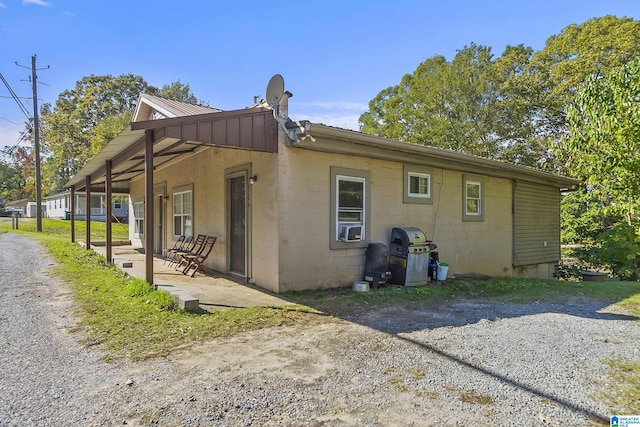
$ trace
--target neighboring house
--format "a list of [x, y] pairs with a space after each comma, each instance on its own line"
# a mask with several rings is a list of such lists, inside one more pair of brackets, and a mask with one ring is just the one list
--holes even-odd
[[[37, 202], [28, 202], [25, 207], [24, 216], [30, 218], [36, 218], [38, 214], [37, 211]], [[41, 203], [41, 217], [46, 217], [47, 212], [46, 209], [46, 205], [45, 203]]]
[[[560, 257], [560, 192], [577, 184], [575, 180], [536, 170], [456, 152], [397, 141], [307, 122], [292, 122], [259, 105], [247, 109], [223, 112], [199, 110], [192, 106], [142, 94], [131, 126], [112, 141], [66, 185], [79, 191], [88, 186], [103, 189], [107, 182], [130, 194], [130, 237], [133, 243], [147, 248], [147, 280], [153, 281], [151, 252], [159, 254], [182, 234], [211, 234], [219, 238], [205, 266], [230, 274], [274, 292], [344, 286], [362, 278], [368, 243], [389, 243], [392, 227], [420, 227], [438, 245], [439, 259], [449, 264], [449, 274], [551, 278]], [[354, 241], [340, 240], [341, 226], [361, 227], [360, 237]], [[287, 96], [282, 97], [280, 111], [286, 111]]]
[[[46, 215], [50, 218], [68, 218], [71, 207], [71, 191], [64, 191], [56, 194], [44, 197], [46, 206]], [[105, 221], [106, 215], [106, 197], [105, 193], [91, 193], [91, 219], [95, 221]], [[128, 195], [119, 195], [112, 196], [112, 216], [123, 222], [128, 222], [129, 203]], [[75, 192], [76, 201], [75, 218], [79, 220], [86, 220], [86, 194], [83, 192]]]
[[31, 201], [33, 200], [27, 199], [20, 199], [18, 200], [10, 201], [5, 204], [5, 211], [8, 212], [19, 212], [23, 215], [26, 211], [28, 202], [29, 203], [35, 203]]

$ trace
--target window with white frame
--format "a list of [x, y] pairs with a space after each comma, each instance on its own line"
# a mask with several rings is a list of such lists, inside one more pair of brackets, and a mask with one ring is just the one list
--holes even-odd
[[143, 236], [144, 234], [144, 201], [137, 201], [133, 203], [134, 223], [134, 232], [136, 235]]
[[403, 182], [404, 186], [403, 193], [403, 203], [408, 204], [432, 204], [432, 172], [430, 168], [411, 165], [403, 165]]
[[467, 221], [480, 221], [484, 220], [483, 191], [483, 181], [481, 178], [469, 176], [463, 176], [463, 207], [464, 205], [463, 219]]
[[192, 190], [186, 190], [182, 191], [174, 191], [173, 196], [173, 232], [174, 236], [189, 235], [193, 234], [192, 216], [193, 206], [192, 194], [193, 194]]
[[332, 212], [331, 223], [331, 240], [330, 245], [331, 249], [349, 248], [355, 245], [361, 245], [367, 238], [369, 233], [370, 191], [370, 172], [343, 168], [331, 167], [331, 208]]
[[365, 211], [364, 207], [365, 197], [365, 178], [337, 175], [336, 179], [337, 191], [336, 197], [337, 219], [337, 235], [339, 234], [341, 225], [356, 225], [363, 226], [365, 221]]

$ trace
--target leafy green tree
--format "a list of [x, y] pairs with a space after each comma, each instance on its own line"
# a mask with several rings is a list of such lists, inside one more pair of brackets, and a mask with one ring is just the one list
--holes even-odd
[[496, 125], [501, 115], [499, 104], [499, 82], [493, 68], [493, 56], [490, 48], [473, 44], [458, 51], [453, 60], [449, 62], [442, 55], [427, 59], [411, 74], [405, 75], [399, 85], [382, 90], [369, 104], [370, 110], [360, 117], [361, 130], [366, 133], [422, 144], [462, 151], [489, 157], [496, 157], [500, 141], [496, 136]]
[[93, 75], [82, 78], [72, 90], [65, 90], [59, 96], [54, 106], [44, 105], [42, 111], [41, 130], [43, 145], [49, 155], [46, 164], [42, 166], [51, 170], [46, 175], [54, 178], [50, 186], [58, 189], [81, 169], [94, 154], [91, 149], [97, 126], [108, 117], [121, 116], [126, 112], [133, 110], [140, 93], [150, 91], [156, 93], [157, 89], [149, 86], [141, 77], [129, 74], [114, 77], [110, 75], [98, 76]]
[[[567, 117], [570, 127], [570, 133], [556, 148], [555, 153], [572, 175], [584, 181], [588, 192], [583, 198], [592, 201], [592, 207], [585, 208], [583, 215], [596, 209], [601, 210], [599, 223], [602, 228], [591, 230], [593, 245], [594, 258], [620, 276], [636, 280], [640, 278], [640, 104], [640, 57], [623, 66], [612, 70], [606, 74], [597, 74], [590, 77], [580, 86], [574, 101], [567, 109]], [[588, 233], [577, 233], [584, 236]]]
[[528, 62], [506, 82], [506, 92], [510, 97], [518, 98], [522, 108], [528, 110], [526, 126], [529, 132], [528, 140], [532, 146], [539, 145], [541, 157], [537, 165], [552, 171], [564, 173], [563, 165], [553, 157], [553, 147], [567, 132], [566, 108], [571, 104], [580, 84], [590, 76], [602, 77], [610, 70], [625, 64], [633, 58], [640, 56], [640, 22], [626, 17], [605, 16], [591, 19], [579, 25], [573, 24], [566, 27], [559, 34], [549, 37], [543, 49], [534, 53]]
[[405, 75], [399, 84], [383, 90], [369, 103], [369, 110], [360, 117], [360, 127], [363, 132], [416, 143], [451, 149], [563, 173], [563, 166], [554, 156], [554, 146], [567, 132], [566, 106], [570, 104], [579, 84], [591, 75], [601, 76], [612, 68], [619, 66], [640, 55], [640, 21], [612, 16], [591, 19], [580, 25], [569, 25], [559, 34], [550, 37], [542, 50], [536, 52], [522, 45], [507, 47], [500, 57], [494, 59], [490, 48], [472, 44], [458, 51], [453, 60], [448, 61], [440, 55], [427, 59], [411, 74]]
[[[25, 198], [29, 197], [25, 188], [26, 182], [24, 178], [22, 169], [18, 163], [12, 160], [10, 161], [4, 161], [0, 162], [0, 207], [5, 207], [6, 202]], [[3, 152], [6, 157], [9, 153]]]
[[168, 99], [198, 105], [208, 106], [208, 102], [205, 101], [196, 97], [191, 90], [189, 84], [183, 84], [178, 80], [168, 85], [163, 85], [159, 91], [158, 96]]
[[94, 128], [94, 135], [91, 140], [91, 157], [92, 157], [102, 150], [107, 143], [114, 138], [129, 125], [132, 119], [133, 113], [132, 111], [126, 111], [119, 115], [112, 115], [105, 118]]
[[93, 75], [82, 78], [72, 90], [65, 90], [59, 96], [54, 106], [44, 105], [42, 109], [41, 131], [46, 160], [43, 165], [43, 180], [45, 184], [45, 193], [58, 190], [72, 177], [112, 139], [116, 136], [130, 123], [134, 109], [141, 93], [146, 93], [184, 102], [195, 103], [201, 102], [191, 91], [188, 84], [182, 84], [179, 80], [168, 85], [164, 85], [160, 90], [148, 84], [142, 77], [131, 74], [126, 74], [115, 77], [111, 75], [97, 76]]

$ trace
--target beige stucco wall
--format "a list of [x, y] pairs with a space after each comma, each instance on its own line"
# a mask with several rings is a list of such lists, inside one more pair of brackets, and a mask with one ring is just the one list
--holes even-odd
[[[277, 263], [277, 221], [277, 211], [275, 203], [276, 155], [251, 151], [226, 149], [211, 147], [154, 171], [154, 185], [166, 183], [167, 198], [165, 202], [165, 246], [172, 247], [177, 237], [172, 235], [172, 193], [175, 188], [193, 184], [193, 233], [213, 235], [219, 237], [205, 264], [209, 268], [223, 272], [228, 269], [227, 260], [228, 243], [227, 238], [227, 219], [225, 179], [225, 172], [230, 168], [246, 166], [251, 174], [260, 177], [254, 185], [248, 185], [251, 239], [252, 245], [248, 252], [252, 257], [250, 282], [256, 283], [265, 288], [276, 291], [278, 278]], [[144, 197], [144, 178], [141, 177], [131, 182], [131, 202]], [[131, 210], [130, 235], [132, 243], [142, 246], [142, 242], [133, 233], [133, 213]]]
[[511, 275], [512, 221], [511, 213], [512, 185], [510, 180], [484, 177], [484, 222], [463, 222], [462, 217], [462, 196], [463, 172], [432, 168], [433, 205], [403, 204], [403, 164], [361, 157], [336, 155], [297, 148], [281, 149], [279, 156], [280, 186], [279, 198], [281, 211], [279, 260], [280, 280], [279, 290], [324, 288], [347, 285], [362, 278], [365, 259], [365, 248], [331, 250], [329, 246], [330, 208], [330, 168], [334, 166], [371, 171], [371, 211], [368, 216], [371, 226], [371, 241], [389, 244], [391, 229], [396, 226], [413, 226], [421, 229], [437, 244], [440, 260], [450, 265], [449, 274], [482, 274], [494, 276]]
[[[166, 184], [165, 221], [165, 246], [172, 246], [175, 238], [172, 234], [172, 193], [177, 186], [194, 185], [194, 234], [203, 233], [217, 236], [218, 240], [205, 266], [223, 272], [228, 270], [227, 217], [225, 175], [231, 169], [246, 166], [250, 174], [259, 176], [257, 182], [248, 188], [251, 239], [249, 281], [270, 291], [281, 292], [292, 289], [309, 289], [345, 286], [362, 279], [366, 247], [330, 250], [331, 205], [330, 200], [331, 166], [368, 171], [371, 175], [371, 208], [367, 218], [371, 225], [369, 241], [389, 244], [391, 229], [397, 226], [411, 226], [421, 228], [438, 246], [440, 260], [450, 265], [449, 274], [477, 274], [495, 276], [516, 276], [547, 277], [553, 266], [545, 265], [514, 271], [512, 267], [512, 184], [510, 180], [483, 176], [484, 204], [484, 221], [463, 222], [463, 172], [431, 167], [433, 204], [403, 204], [403, 163], [322, 152], [287, 146], [282, 140], [278, 154], [271, 154], [211, 147], [154, 171], [154, 184]], [[131, 183], [131, 202], [144, 196], [144, 179], [140, 177]], [[132, 242], [142, 245], [135, 237], [130, 226]], [[129, 215], [133, 223], [133, 211]]]

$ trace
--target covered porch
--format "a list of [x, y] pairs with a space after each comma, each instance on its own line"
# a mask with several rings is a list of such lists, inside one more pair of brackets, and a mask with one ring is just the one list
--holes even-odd
[[[154, 173], [192, 156], [198, 156], [215, 147], [216, 153], [232, 150], [243, 150], [264, 153], [278, 153], [278, 125], [270, 108], [250, 108], [241, 110], [192, 115], [153, 120], [135, 121], [115, 138], [71, 180], [65, 186], [71, 190], [73, 200], [76, 191], [85, 191], [86, 200], [90, 200], [91, 192], [105, 193], [108, 201], [116, 193], [129, 193], [132, 180], [144, 181], [143, 220], [131, 225], [141, 227], [142, 243], [143, 277], [147, 282], [158, 286], [158, 275], [159, 267], [153, 253], [161, 253], [162, 249], [172, 245], [157, 231], [160, 219], [153, 200], [158, 197], [168, 199], [165, 186], [158, 195], [159, 184], [154, 181]], [[105, 256], [110, 263], [116, 258], [112, 239], [111, 224], [107, 222], [104, 250]], [[91, 215], [88, 216], [85, 240], [86, 247], [91, 247], [90, 227]], [[71, 212], [72, 231], [71, 240], [75, 242], [73, 213], [77, 210], [72, 205]], [[109, 202], [106, 216], [111, 215]], [[86, 212], [91, 212], [91, 207], [87, 206]], [[180, 274], [182, 281], [188, 279]]]

